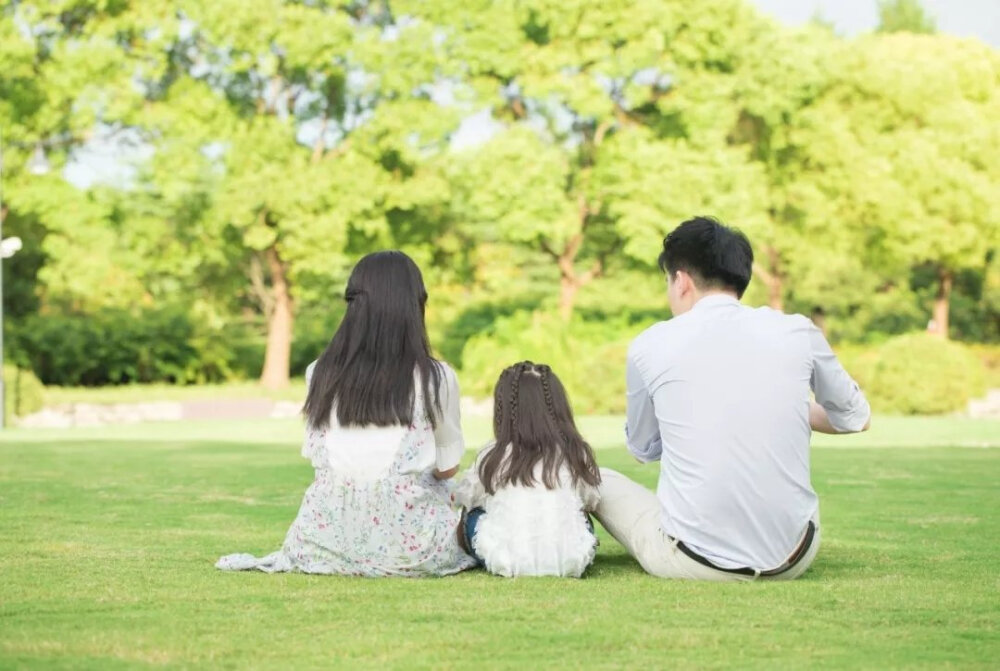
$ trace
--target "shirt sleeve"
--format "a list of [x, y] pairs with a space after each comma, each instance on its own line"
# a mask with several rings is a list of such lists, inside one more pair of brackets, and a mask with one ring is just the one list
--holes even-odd
[[847, 433], [861, 431], [870, 419], [871, 413], [870, 406], [859, 386], [843, 368], [820, 329], [810, 322], [809, 329], [813, 368], [810, 382], [817, 401], [826, 411], [832, 427], [840, 432]]
[[656, 461], [661, 457], [662, 446], [658, 423], [650, 394], [637, 365], [633, 354], [630, 350], [626, 365], [626, 442], [629, 452], [642, 462]]
[[[314, 468], [321, 468], [327, 466], [327, 460], [325, 444], [326, 432], [317, 430], [307, 423], [303, 444], [301, 450], [301, 455], [312, 463]], [[306, 387], [308, 391], [316, 364], [315, 360], [307, 368], [305, 373]]]
[[460, 392], [456, 374], [449, 366], [442, 364], [439, 396], [441, 405], [440, 413], [436, 415], [436, 426], [434, 433], [436, 448], [436, 468], [440, 471], [445, 471], [459, 465], [465, 450], [465, 445], [461, 427], [460, 408]]
[[469, 510], [483, 505], [486, 498], [486, 492], [479, 476], [479, 466], [483, 457], [494, 444], [490, 443], [481, 450], [472, 466], [466, 470], [455, 491], [455, 502]]

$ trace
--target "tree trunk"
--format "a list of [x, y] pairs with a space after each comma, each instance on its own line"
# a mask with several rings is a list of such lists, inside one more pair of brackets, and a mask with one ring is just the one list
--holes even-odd
[[775, 248], [769, 247], [767, 251], [770, 266], [767, 281], [769, 307], [778, 311], [783, 311], [783, 279], [781, 274], [779, 254]]
[[542, 239], [541, 244], [542, 250], [554, 259], [560, 272], [559, 314], [565, 322], [571, 319], [577, 295], [580, 289], [603, 275], [607, 256], [615, 252], [618, 247], [617, 243], [609, 248], [599, 253], [590, 268], [583, 272], [578, 272], [575, 263], [584, 241], [589, 218], [600, 210], [600, 204], [589, 205], [581, 195], [579, 202], [580, 230], [568, 240], [563, 248], [557, 251]]
[[949, 331], [949, 318], [950, 296], [953, 284], [953, 274], [949, 269], [941, 268], [939, 271], [939, 282], [938, 291], [934, 302], [932, 328], [928, 330], [937, 336], [948, 339]]
[[780, 276], [773, 275], [767, 283], [768, 293], [768, 305], [773, 309], [779, 311], [783, 311], [783, 286]]
[[294, 314], [285, 265], [280, 258], [276, 248], [273, 244], [263, 253], [269, 268], [273, 301], [271, 309], [267, 315], [267, 337], [264, 364], [260, 381], [265, 388], [278, 389], [287, 387], [289, 383], [290, 355]]
[[559, 313], [561, 318], [567, 322], [571, 319], [575, 303], [576, 296], [581, 286], [576, 278], [563, 276], [560, 279]]
[[765, 250], [767, 257], [767, 268], [755, 262], [753, 270], [764, 283], [768, 293], [768, 305], [773, 309], [783, 312], [783, 278], [780, 265], [780, 257], [776, 249], [768, 246]]
[[828, 336], [826, 321], [826, 316], [825, 311], [820, 307], [816, 307], [812, 313], [811, 318], [815, 326], [822, 332], [824, 336]]

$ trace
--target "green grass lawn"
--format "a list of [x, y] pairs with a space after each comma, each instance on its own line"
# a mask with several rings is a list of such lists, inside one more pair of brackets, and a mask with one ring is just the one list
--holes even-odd
[[[826, 439], [813, 451], [814, 481], [822, 500], [823, 546], [816, 563], [803, 579], [792, 583], [698, 584], [650, 578], [604, 533], [596, 564], [584, 580], [532, 579], [506, 580], [475, 571], [450, 578], [413, 581], [216, 572], [211, 566], [219, 555], [235, 551], [268, 552], [279, 546], [312, 473], [299, 456], [297, 422], [169, 424], [66, 431], [9, 431], [0, 436], [0, 667], [95, 668], [170, 666], [214, 668], [649, 668], [928, 667], [995, 668], [1000, 654], [1000, 576], [995, 559], [1000, 545], [1000, 450], [953, 445], [1000, 444], [1000, 422], [883, 419], [869, 435], [842, 442], [837, 450]], [[599, 461], [653, 486], [656, 467], [637, 465], [617, 446], [620, 418], [583, 418], [583, 431], [600, 448]], [[489, 429], [482, 419], [469, 424], [470, 442], [478, 442]]]

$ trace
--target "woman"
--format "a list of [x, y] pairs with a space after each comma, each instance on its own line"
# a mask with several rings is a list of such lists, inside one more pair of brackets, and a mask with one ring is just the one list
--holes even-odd
[[263, 558], [242, 554], [223, 556], [215, 566], [224, 570], [296, 571], [327, 574], [413, 577], [451, 574], [472, 566], [476, 562], [460, 548], [456, 534], [460, 518], [447, 482], [456, 472], [465, 448], [459, 422], [459, 391], [456, 377], [451, 368], [431, 357], [423, 316], [427, 295], [419, 269], [409, 257], [398, 251], [383, 251], [365, 256], [352, 271], [345, 294], [347, 311], [329, 346], [307, 371], [306, 432], [302, 453], [315, 466], [315, 480], [306, 492], [298, 515], [288, 532], [282, 549]]

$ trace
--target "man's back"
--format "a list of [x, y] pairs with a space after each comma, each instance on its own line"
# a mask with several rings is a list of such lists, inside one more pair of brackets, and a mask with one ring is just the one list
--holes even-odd
[[[657, 495], [662, 505], [663, 530], [718, 566], [767, 569], [781, 565], [797, 546], [809, 520], [817, 517], [818, 501], [809, 479], [809, 395], [811, 384], [831, 382], [829, 376], [846, 378], [831, 381], [844, 392], [858, 389], [840, 368], [829, 369], [832, 354], [822, 336], [808, 319], [765, 309], [744, 308], [734, 297], [720, 294], [703, 297], [689, 312], [652, 327], [635, 339], [629, 353], [628, 370], [630, 398], [630, 426], [629, 449], [642, 460], [662, 459]], [[646, 413], [635, 411], [643, 393], [651, 400]]]
[[867, 430], [871, 412], [862, 392], [838, 362], [821, 332], [806, 318], [738, 304], [751, 281], [754, 254], [747, 236], [709, 217], [693, 217], [666, 235], [657, 263], [667, 282], [667, 299], [674, 317], [643, 332], [631, 345], [626, 368], [627, 404], [626, 440], [629, 451], [642, 461], [662, 461], [656, 494], [614, 470], [602, 469], [601, 501], [595, 512], [599, 521], [650, 574], [663, 577], [712, 580], [795, 579], [809, 569], [819, 549], [818, 500], [810, 484], [809, 445], [811, 430], [844, 433]]

